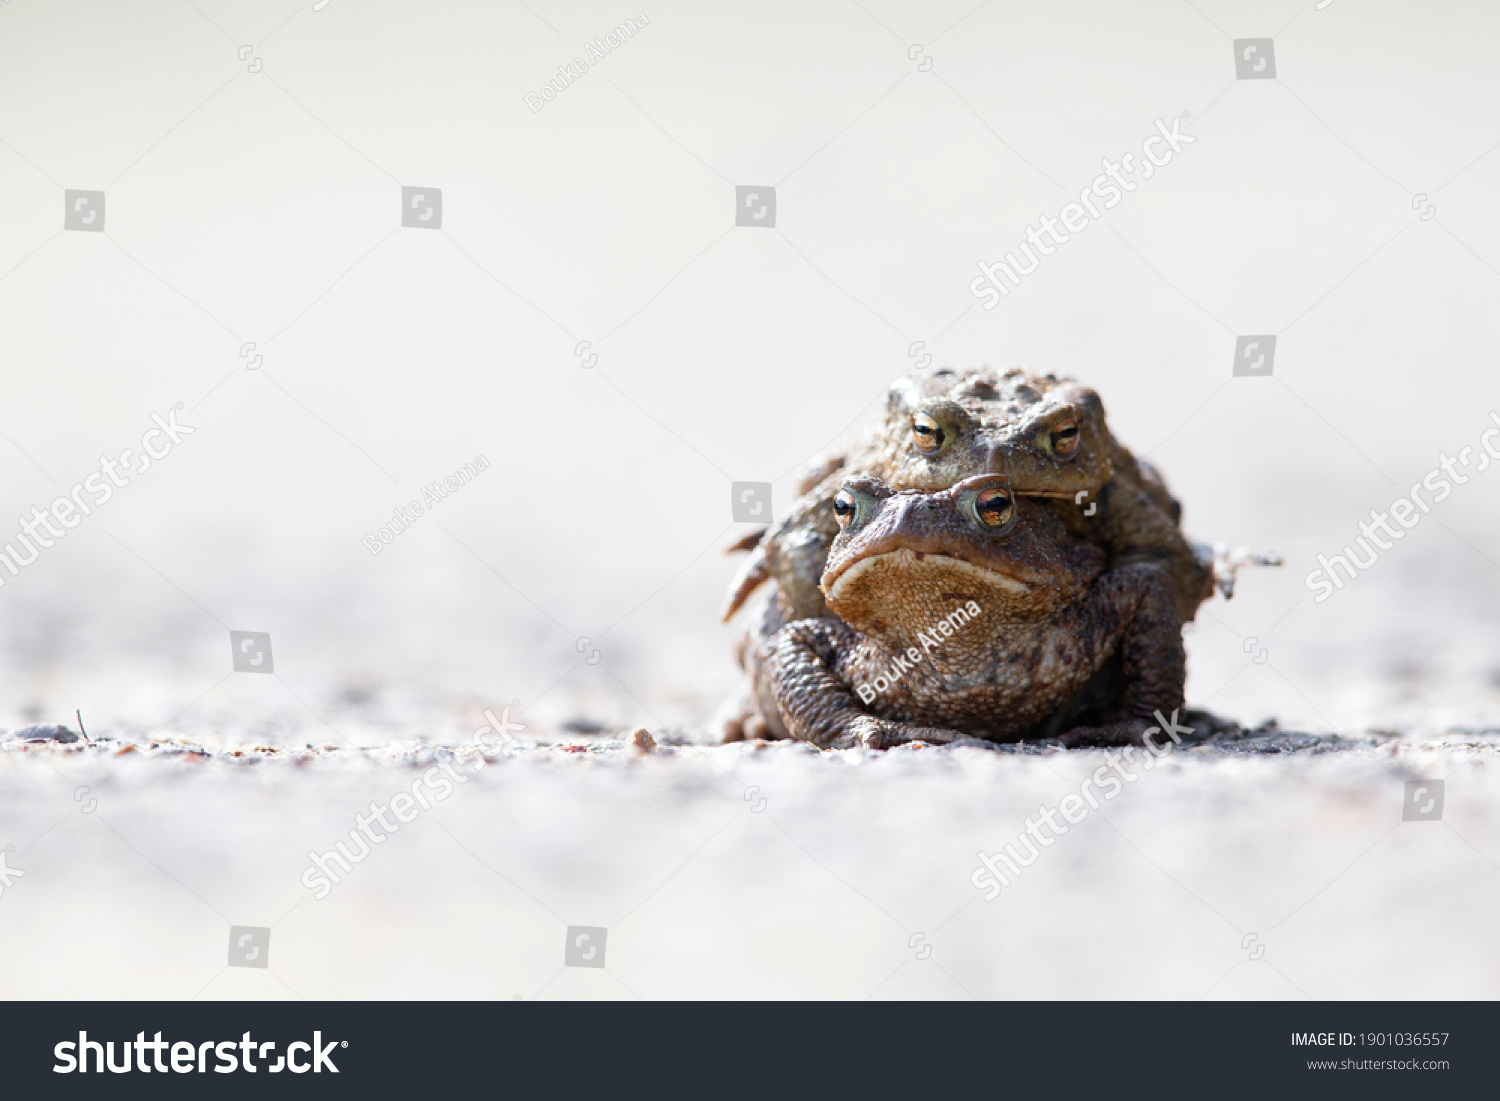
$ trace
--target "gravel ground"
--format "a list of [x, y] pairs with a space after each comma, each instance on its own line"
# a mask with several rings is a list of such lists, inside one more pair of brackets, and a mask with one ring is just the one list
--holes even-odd
[[[978, 853], [1014, 840], [1042, 804], [1053, 808], [1104, 762], [1104, 753], [1038, 746], [818, 752], [797, 744], [639, 746], [609, 734], [542, 745], [524, 739], [485, 760], [468, 745], [404, 744], [211, 749], [181, 741], [6, 742], [0, 757], [0, 837], [15, 841], [6, 863], [18, 872], [0, 899], [0, 990], [6, 998], [1495, 998], [1500, 988], [1493, 916], [1500, 907], [1500, 730], [1434, 737], [1339, 739], [1267, 730], [1179, 749], [1073, 826], [991, 902], [971, 883]], [[320, 899], [301, 880], [312, 848], [327, 852], [366, 813], [444, 762], [463, 782], [379, 843]], [[225, 966], [231, 926], [270, 928], [266, 968]], [[1402, 822], [1405, 780], [1443, 779], [1442, 818]], [[563, 965], [570, 926], [607, 928], [603, 968]]]

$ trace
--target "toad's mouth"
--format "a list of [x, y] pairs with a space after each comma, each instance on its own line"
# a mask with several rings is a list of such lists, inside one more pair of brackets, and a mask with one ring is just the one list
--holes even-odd
[[938, 551], [918, 551], [902, 547], [864, 557], [840, 567], [832, 576], [825, 575], [821, 586], [830, 604], [864, 583], [879, 581], [883, 575], [887, 578], [916, 575], [913, 579], [946, 577], [955, 580], [966, 580], [990, 590], [1000, 589], [1009, 594], [1023, 594], [1031, 591], [1032, 585], [990, 565], [981, 565], [953, 553]]

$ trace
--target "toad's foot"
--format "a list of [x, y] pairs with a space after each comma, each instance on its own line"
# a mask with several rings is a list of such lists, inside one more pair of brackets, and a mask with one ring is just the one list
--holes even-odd
[[1221, 542], [1211, 544], [1193, 543], [1193, 549], [1196, 559], [1211, 571], [1215, 588], [1227, 599], [1232, 598], [1239, 569], [1243, 567], [1275, 567], [1283, 565], [1283, 559], [1278, 553], [1269, 551], [1258, 551], [1242, 546], [1234, 546]]
[[1160, 715], [1151, 719], [1135, 718], [1093, 726], [1078, 726], [1059, 736], [1059, 741], [1067, 748], [1114, 746], [1148, 746], [1156, 757], [1166, 756], [1178, 744], [1203, 741], [1203, 732], [1194, 725], [1189, 725], [1196, 716], [1208, 715], [1204, 712], [1187, 712], [1174, 709], [1169, 717]]
[[722, 744], [741, 741], [769, 740], [777, 736], [756, 707], [753, 696], [745, 685], [740, 685], [732, 695], [721, 704], [709, 721], [707, 731], [712, 741]]
[[848, 741], [850, 745], [862, 745], [866, 748], [884, 750], [898, 745], [920, 742], [936, 744], [947, 744], [963, 740], [971, 740], [973, 736], [957, 730], [946, 728], [921, 726], [870, 716], [863, 716], [850, 724]]
[[789, 735], [823, 748], [851, 748], [857, 746], [880, 749], [916, 741], [948, 743], [966, 736], [957, 730], [917, 725], [869, 714], [836, 670], [840, 654], [850, 648], [857, 636], [847, 624], [835, 619], [812, 619], [792, 622], [770, 639], [761, 652], [774, 703]]

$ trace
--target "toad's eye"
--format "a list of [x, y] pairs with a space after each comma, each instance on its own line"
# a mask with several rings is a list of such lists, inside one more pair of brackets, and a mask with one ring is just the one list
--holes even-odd
[[975, 512], [982, 523], [991, 527], [1005, 526], [1013, 514], [1014, 505], [1010, 493], [1003, 489], [993, 488], [981, 492], [974, 501]]
[[833, 507], [838, 524], [842, 528], [847, 527], [856, 514], [857, 506], [854, 495], [848, 490], [841, 490], [835, 498]]
[[1068, 458], [1075, 454], [1078, 448], [1080, 440], [1080, 434], [1076, 422], [1069, 420], [1060, 423], [1053, 428], [1050, 439], [1051, 451], [1059, 457]]
[[943, 429], [935, 419], [929, 415], [918, 413], [913, 420], [913, 442], [919, 451], [930, 455], [935, 453], [941, 449], [946, 438]]

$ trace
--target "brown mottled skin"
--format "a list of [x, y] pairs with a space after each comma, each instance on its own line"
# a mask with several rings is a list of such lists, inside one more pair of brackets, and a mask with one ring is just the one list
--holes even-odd
[[848, 452], [827, 458], [804, 478], [790, 512], [760, 540], [748, 536], [734, 548], [752, 550], [731, 591], [723, 619], [730, 618], [762, 582], [774, 579], [782, 622], [830, 615], [818, 586], [837, 527], [831, 505], [845, 479], [862, 475], [878, 476], [894, 489], [932, 492], [984, 473], [1005, 474], [1018, 495], [1042, 499], [1067, 530], [1106, 549], [1111, 567], [1146, 561], [1160, 564], [1172, 579], [1177, 618], [1186, 623], [1213, 590], [1213, 570], [1197, 556], [1178, 528], [1181, 510], [1155, 470], [1112, 439], [1098, 394], [1074, 381], [1015, 369], [942, 369], [921, 380], [902, 378], [891, 389], [884, 414]]
[[[998, 741], [1059, 736], [1066, 744], [1122, 744], [1139, 741], [1158, 710], [1169, 715], [1183, 706], [1184, 657], [1171, 579], [1159, 565], [1133, 563], [1106, 569], [1107, 552], [1074, 532], [1043, 501], [1013, 496], [1005, 476], [979, 475], [937, 492], [894, 491], [874, 477], [851, 478], [835, 498], [841, 530], [832, 545], [820, 587], [836, 617], [789, 622], [764, 641], [749, 662], [759, 709], [774, 735], [797, 737], [827, 748], [859, 744], [879, 748], [916, 740], [945, 743], [969, 737]], [[961, 607], [973, 617], [935, 645], [926, 634]], [[889, 677], [912, 648], [919, 653], [911, 667], [880, 692], [875, 679]]]

